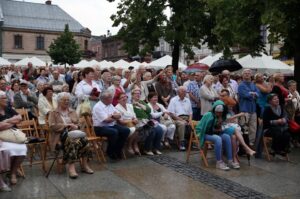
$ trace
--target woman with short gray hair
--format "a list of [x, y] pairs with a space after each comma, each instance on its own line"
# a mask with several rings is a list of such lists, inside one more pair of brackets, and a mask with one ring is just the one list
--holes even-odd
[[112, 85], [108, 88], [108, 92], [109, 90], [113, 95], [113, 99], [112, 103], [115, 107], [118, 103], [118, 98], [120, 94], [125, 92], [125, 91], [121, 84], [121, 77], [117, 75], [112, 77]]
[[[63, 161], [68, 164], [69, 177], [73, 179], [78, 177], [75, 167], [75, 161], [82, 157], [82, 171], [89, 174], [93, 174], [93, 170], [89, 166], [87, 162], [88, 159], [91, 155], [89, 144], [87, 139], [83, 132], [79, 130], [79, 119], [75, 111], [69, 108], [70, 94], [66, 92], [61, 92], [63, 93], [59, 93], [57, 97], [58, 105], [57, 109], [50, 113], [49, 118], [49, 126], [51, 130], [52, 136], [50, 136], [50, 144], [53, 151], [56, 144], [61, 143], [63, 146]], [[76, 131], [78, 136], [73, 137], [69, 135], [70, 133]], [[67, 132], [67, 137], [60, 136], [65, 132]]]

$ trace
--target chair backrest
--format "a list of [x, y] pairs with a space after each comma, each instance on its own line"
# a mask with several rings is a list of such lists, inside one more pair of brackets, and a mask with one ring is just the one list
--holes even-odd
[[83, 117], [85, 118], [84, 119], [86, 127], [87, 135], [88, 137], [92, 136], [95, 137], [96, 135], [94, 130], [93, 123], [91, 116], [87, 115]]
[[21, 131], [25, 133], [27, 137], [36, 137], [38, 138], [39, 136], [37, 127], [36, 123], [34, 119], [30, 120], [26, 120], [22, 121], [18, 124], [17, 125], [17, 126]]
[[15, 109], [17, 113], [21, 115], [22, 117], [23, 122], [25, 120], [29, 120], [28, 110], [24, 108], [19, 108], [21, 109]]

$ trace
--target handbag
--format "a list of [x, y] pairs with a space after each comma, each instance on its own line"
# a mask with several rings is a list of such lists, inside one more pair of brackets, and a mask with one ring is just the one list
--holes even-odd
[[290, 132], [295, 133], [299, 133], [300, 131], [300, 126], [295, 120], [292, 120], [288, 121], [288, 123]]
[[161, 116], [160, 119], [160, 123], [168, 127], [173, 124], [174, 124], [174, 122], [172, 118], [168, 115], [166, 116]]
[[20, 144], [25, 143], [25, 142], [27, 139], [25, 133], [24, 133], [20, 130], [15, 128], [11, 128], [6, 130], [0, 131], [0, 140], [1, 140], [5, 142], [19, 143]]
[[91, 115], [91, 107], [89, 99], [88, 98], [84, 100], [79, 106], [79, 116], [82, 116]]

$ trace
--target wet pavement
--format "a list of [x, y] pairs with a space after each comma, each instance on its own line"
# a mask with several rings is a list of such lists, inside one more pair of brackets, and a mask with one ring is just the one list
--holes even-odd
[[[144, 156], [140, 157], [129, 157], [125, 160], [114, 163], [99, 164], [96, 160], [92, 160], [91, 164], [95, 172], [93, 175], [81, 173], [78, 164], [77, 169], [79, 174], [79, 178], [75, 180], [70, 179], [65, 171], [61, 174], [57, 174], [55, 167], [49, 178], [45, 178], [39, 164], [32, 167], [24, 166], [26, 177], [25, 179], [20, 178], [18, 184], [12, 187], [14, 192], [6, 193], [0, 193], [0, 199], [55, 198], [90, 199], [88, 198], [137, 199], [159, 199], [222, 198], [300, 198], [300, 191], [299, 187], [300, 183], [300, 149], [294, 149], [290, 156], [291, 163], [277, 158], [268, 163], [265, 159], [251, 159], [251, 164], [249, 167], [246, 158], [240, 157], [241, 168], [237, 170], [223, 171], [215, 169], [215, 162], [212, 151], [208, 153], [209, 168], [205, 168], [198, 155], [191, 156], [190, 163], [185, 163], [186, 155], [184, 152], [170, 151], [164, 151], [164, 155], [149, 157]], [[47, 162], [50, 166], [51, 161]]]

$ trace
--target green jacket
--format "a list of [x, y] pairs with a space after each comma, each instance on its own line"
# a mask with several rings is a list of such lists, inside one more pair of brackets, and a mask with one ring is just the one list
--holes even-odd
[[227, 109], [223, 101], [219, 100], [217, 100], [213, 105], [211, 111], [204, 114], [202, 118], [198, 123], [195, 128], [197, 136], [199, 137], [200, 143], [201, 148], [202, 148], [204, 144], [205, 134], [213, 134], [211, 133], [207, 133], [212, 130], [216, 122], [215, 118], [215, 114], [214, 110], [217, 105], [222, 105], [224, 106], [223, 117], [224, 121], [226, 119]]

